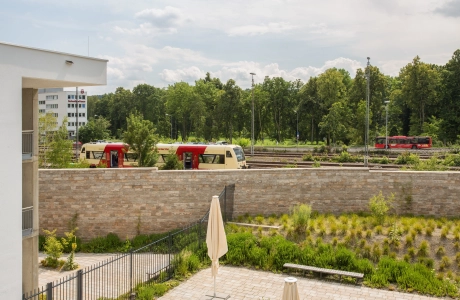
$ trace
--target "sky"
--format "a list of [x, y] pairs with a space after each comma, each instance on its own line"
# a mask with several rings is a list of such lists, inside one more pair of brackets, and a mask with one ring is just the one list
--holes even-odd
[[223, 83], [232, 78], [243, 89], [251, 87], [251, 72], [256, 73], [254, 80], [256, 84], [263, 82], [265, 76], [282, 77], [287, 80], [300, 79], [304, 82], [332, 67], [345, 68], [353, 78], [356, 70], [365, 67], [369, 56], [371, 65], [377, 66], [384, 74], [394, 76], [418, 54], [423, 62], [442, 65], [448, 62], [455, 50], [460, 49], [460, 0], [263, 0], [238, 0], [226, 1], [196, 0], [127, 0], [0, 0], [0, 41], [25, 46], [99, 58], [108, 60], [106, 86], [85, 88], [90, 95], [114, 92], [117, 87], [131, 89], [137, 85], [144, 83], [158, 87], [165, 87], [180, 81], [193, 83], [210, 71], [211, 76], [220, 78]]

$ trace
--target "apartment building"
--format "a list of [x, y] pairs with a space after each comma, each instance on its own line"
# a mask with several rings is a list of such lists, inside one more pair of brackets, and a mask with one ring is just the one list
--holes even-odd
[[51, 89], [38, 89], [39, 113], [50, 113], [57, 118], [57, 126], [60, 126], [65, 118], [67, 116], [67, 129], [69, 134], [69, 138], [74, 139], [76, 134], [77, 122], [79, 127], [86, 125], [87, 121], [87, 92], [83, 89], [77, 89], [73, 91], [66, 91], [62, 88], [55, 88]]
[[0, 42], [0, 81], [2, 88], [0, 103], [3, 112], [0, 121], [0, 136], [4, 144], [4, 152], [8, 154], [0, 169], [0, 283], [0, 291], [1, 299], [22, 299], [23, 292], [29, 292], [38, 287], [38, 236], [39, 232], [38, 168], [38, 139], [39, 89], [78, 87], [84, 86], [105, 85], [107, 80], [107, 61], [99, 59], [3, 43]]

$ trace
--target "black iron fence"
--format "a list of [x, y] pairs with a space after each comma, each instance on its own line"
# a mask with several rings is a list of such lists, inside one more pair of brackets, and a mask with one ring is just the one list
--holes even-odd
[[[197, 253], [201, 261], [206, 260], [205, 242], [209, 210], [205, 216], [198, 221], [178, 231], [169, 234], [161, 239], [128, 253], [118, 254], [111, 258], [94, 265], [78, 271], [55, 282], [50, 282], [45, 286], [30, 293], [23, 294], [23, 300], [75, 300], [92, 299], [96, 300], [127, 299], [136, 299], [134, 291], [140, 286], [152, 283], [158, 283], [166, 281], [172, 278], [175, 269], [180, 261], [182, 251], [187, 250]], [[225, 222], [232, 219], [233, 209], [233, 197], [234, 185], [225, 187], [219, 197], [223, 218]]]

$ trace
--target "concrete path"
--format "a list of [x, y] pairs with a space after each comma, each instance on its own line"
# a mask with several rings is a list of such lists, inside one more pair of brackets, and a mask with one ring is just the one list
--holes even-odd
[[[219, 274], [216, 279], [216, 296], [223, 297], [230, 295], [229, 300], [278, 300], [282, 298], [284, 283], [284, 278], [291, 277], [285, 274], [276, 274], [268, 272], [258, 271], [235, 267], [225, 266], [221, 266], [219, 270]], [[440, 299], [420, 295], [368, 288], [363, 286], [358, 286], [351, 284], [343, 284], [334, 281], [318, 280], [308, 278], [297, 277], [297, 283], [300, 299], [335, 299], [339, 300], [358, 299], [381, 300], [385, 299], [398, 300], [407, 300]], [[205, 269], [194, 275], [189, 279], [173, 289], [158, 299], [165, 300], [174, 300], [178, 299], [199, 300], [212, 299], [205, 295], [213, 295], [214, 287], [210, 269]]]
[[[216, 295], [220, 297], [231, 296], [228, 300], [279, 300], [282, 296], [285, 278], [290, 276], [285, 274], [276, 274], [269, 272], [251, 270], [244, 268], [225, 266], [221, 266], [216, 281]], [[386, 290], [373, 289], [362, 286], [358, 286], [351, 284], [342, 284], [336, 281], [320, 280], [308, 278], [296, 277], [300, 299], [326, 299], [349, 300], [353, 299], [384, 300], [413, 300], [436, 299], [440, 298], [429, 297], [406, 293], [394, 292]], [[212, 299], [206, 295], [214, 295], [214, 283], [210, 269], [204, 269], [158, 299], [165, 300], [179, 299], [200, 300]], [[77, 253], [75, 259], [82, 269], [111, 258], [115, 254], [97, 254]], [[39, 267], [39, 286], [44, 286], [49, 282], [58, 280], [75, 273], [75, 271], [61, 272]], [[46, 255], [39, 253], [39, 260], [43, 259]], [[73, 299], [71, 296], [66, 298]]]

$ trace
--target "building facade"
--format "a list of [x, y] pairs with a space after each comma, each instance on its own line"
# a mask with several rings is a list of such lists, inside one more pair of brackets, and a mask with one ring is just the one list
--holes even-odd
[[9, 44], [0, 42], [0, 82], [2, 89], [0, 97], [0, 106], [3, 112], [0, 121], [0, 137], [5, 143], [4, 149], [8, 155], [0, 170], [0, 266], [0, 294], [2, 299], [23, 299], [22, 294], [38, 289], [38, 237], [39, 233], [38, 210], [38, 145], [39, 89], [105, 85], [107, 80], [107, 61], [99, 59]]
[[40, 114], [50, 113], [57, 118], [57, 126], [61, 126], [66, 117], [67, 119], [66, 125], [70, 139], [74, 139], [76, 135], [77, 125], [78, 122], [78, 128], [87, 124], [87, 92], [82, 89], [77, 89], [74, 91], [65, 91], [61, 88], [56, 88], [52, 89], [41, 89], [38, 91], [39, 111]]

